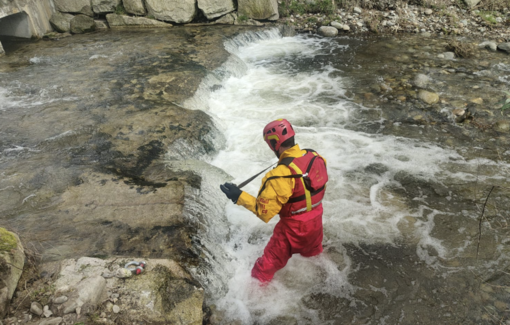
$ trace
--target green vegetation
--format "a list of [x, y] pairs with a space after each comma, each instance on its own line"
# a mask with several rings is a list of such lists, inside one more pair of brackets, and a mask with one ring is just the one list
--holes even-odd
[[279, 6], [279, 12], [282, 17], [287, 17], [291, 15], [302, 15], [308, 13], [330, 15], [334, 13], [335, 9], [334, 5], [332, 0], [318, 0], [313, 3], [301, 3], [296, 0], [283, 0]]
[[0, 228], [0, 251], [9, 251], [17, 248], [17, 242], [16, 238], [13, 233], [10, 232], [4, 228]]
[[479, 11], [478, 14], [483, 20], [492, 24], [497, 24], [496, 17], [497, 13], [496, 12], [488, 11]]
[[238, 20], [241, 22], [245, 22], [248, 21], [249, 18], [247, 18], [249, 17], [243, 14], [242, 14], [238, 16]]
[[115, 14], [122, 15], [126, 15], [127, 13], [127, 12], [122, 4], [120, 4], [116, 7]]
[[503, 98], [500, 102], [496, 103], [499, 105], [500, 103], [502, 106], [500, 108], [502, 115], [505, 110], [510, 108], [510, 92], [508, 92], [504, 91], [505, 95], [506, 93], [506, 98]]

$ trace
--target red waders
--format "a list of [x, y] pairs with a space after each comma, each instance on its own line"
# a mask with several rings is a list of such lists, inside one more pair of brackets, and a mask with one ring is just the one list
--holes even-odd
[[267, 282], [271, 280], [276, 272], [284, 267], [292, 255], [298, 253], [306, 257], [310, 257], [320, 254], [323, 250], [322, 244], [323, 236], [322, 216], [323, 210], [321, 204], [311, 211], [291, 217], [284, 218], [282, 217], [275, 227], [273, 235], [264, 250], [263, 256], [258, 258], [252, 270], [252, 276], [263, 282]]
[[308, 151], [304, 156], [282, 159], [279, 163], [288, 166], [293, 175], [269, 177], [263, 185], [259, 193], [262, 193], [265, 188], [267, 181], [277, 178], [296, 178], [293, 194], [280, 210], [280, 220], [275, 227], [273, 235], [264, 250], [264, 254], [256, 262], [252, 270], [252, 276], [263, 282], [267, 282], [271, 280], [276, 272], [284, 267], [291, 256], [298, 253], [306, 257], [310, 257], [320, 254], [323, 250], [322, 244], [323, 234], [322, 216], [323, 210], [321, 201], [324, 195], [327, 176], [324, 161], [314, 151]]

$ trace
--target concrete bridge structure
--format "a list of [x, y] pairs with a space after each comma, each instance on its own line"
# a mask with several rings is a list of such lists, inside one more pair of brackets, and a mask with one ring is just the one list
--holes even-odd
[[[41, 37], [48, 32], [53, 30], [49, 22], [51, 15], [55, 12], [54, 5], [52, 0], [0, 0], [0, 36], [8, 36], [24, 38]], [[5, 52], [0, 42], [0, 56]]]

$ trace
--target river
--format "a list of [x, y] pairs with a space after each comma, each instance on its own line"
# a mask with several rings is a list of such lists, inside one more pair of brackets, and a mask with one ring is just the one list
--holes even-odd
[[[479, 70], [459, 69], [449, 62], [436, 62], [435, 56], [416, 53], [424, 41], [416, 36], [393, 38], [323, 38], [313, 35], [282, 37], [277, 28], [231, 35], [224, 43], [231, 57], [222, 66], [193, 68], [203, 80], [196, 95], [170, 100], [172, 104], [207, 113], [223, 136], [215, 137], [213, 151], [183, 157], [175, 154], [175, 145], [167, 151], [167, 164], [176, 166], [176, 160], [200, 159], [231, 175], [232, 182], [239, 183], [277, 160], [262, 140], [261, 130], [271, 119], [286, 118], [295, 126], [297, 143], [303, 148], [314, 148], [327, 159], [330, 179], [324, 203], [324, 253], [311, 259], [295, 255], [268, 286], [261, 286], [249, 276], [251, 268], [270, 237], [278, 215], [267, 225], [242, 208], [222, 200], [211, 210], [224, 215], [210, 215], [210, 228], [201, 233], [209, 254], [205, 262], [212, 264], [214, 277], [196, 267], [189, 268], [208, 288], [208, 303], [218, 324], [490, 324], [508, 320], [510, 287], [509, 264], [508, 204], [509, 156], [507, 136], [503, 133], [479, 131], [456, 123], [446, 111], [448, 105], [432, 109], [412, 98], [411, 87], [403, 86], [400, 94], [409, 98], [403, 104], [396, 100], [400, 90], [388, 94], [373, 85], [411, 79], [413, 74], [424, 72], [436, 80], [432, 86], [448, 101], [468, 101], [474, 90], [471, 76]], [[13, 163], [37, 164], [40, 153], [55, 136], [61, 137], [89, 125], [92, 133], [99, 131], [94, 126], [116, 115], [99, 113], [97, 103], [108, 112], [131, 103], [136, 111], [144, 111], [140, 79], [175, 69], [180, 63], [172, 56], [173, 65], [164, 63], [170, 56], [140, 54], [148, 34], [139, 32], [129, 35], [131, 42], [124, 41], [122, 32], [110, 35], [119, 45], [115, 48], [97, 36], [66, 42], [73, 53], [62, 53], [55, 57], [37, 55], [35, 47], [22, 47], [29, 59], [21, 69], [10, 57], [0, 74], [0, 111], [2, 115], [2, 176], [14, 178]], [[489, 98], [507, 85], [508, 58], [496, 59], [492, 65], [491, 89], [482, 91]], [[66, 167], [65, 185], [56, 180], [50, 188], [72, 186], [81, 162], [74, 155]], [[203, 187], [211, 191], [220, 184], [222, 173], [202, 174]], [[62, 162], [45, 156], [46, 176], [39, 182], [50, 183], [52, 172]], [[158, 51], [166, 46], [156, 39], [162, 35], [149, 33], [151, 46]], [[86, 61], [102, 61], [100, 74], [88, 69]], [[243, 189], [254, 195], [258, 190], [260, 177]], [[50, 79], [47, 70], [64, 66], [65, 72]], [[17, 213], [13, 207], [9, 218], [30, 218], [30, 213]], [[192, 56], [201, 49], [183, 46], [182, 51]], [[85, 160], [104, 159], [104, 155], [82, 154]], [[25, 204], [36, 198], [26, 192], [19, 199]], [[434, 53], [436, 40], [427, 41], [428, 52]], [[61, 109], [68, 103], [80, 118]], [[427, 67], [411, 62], [413, 55]], [[101, 82], [108, 82], [112, 89], [101, 88]], [[149, 71], [151, 64], [159, 67], [157, 72]], [[133, 61], [124, 60], [128, 52]], [[23, 125], [27, 116], [32, 123]], [[192, 31], [194, 39], [201, 32]]]

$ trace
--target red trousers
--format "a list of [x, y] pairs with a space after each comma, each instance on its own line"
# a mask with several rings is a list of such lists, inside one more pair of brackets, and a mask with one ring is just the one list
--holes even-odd
[[284, 267], [292, 255], [298, 253], [306, 257], [310, 257], [320, 254], [323, 250], [322, 243], [323, 235], [322, 215], [323, 211], [322, 204], [309, 212], [290, 217], [282, 217], [275, 227], [273, 234], [269, 242], [265, 248], [263, 256], [258, 258], [252, 270], [251, 276], [262, 282], [269, 282], [273, 277], [276, 272]]

